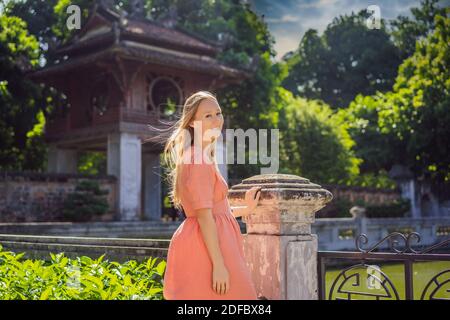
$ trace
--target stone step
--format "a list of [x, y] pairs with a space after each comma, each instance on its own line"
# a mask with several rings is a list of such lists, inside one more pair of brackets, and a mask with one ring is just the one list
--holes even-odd
[[[112, 238], [112, 237], [123, 238], [159, 238], [170, 239], [182, 222], [181, 221], [171, 222], [149, 221], [116, 221], [112, 222], [94, 222], [84, 223], [62, 222], [39, 222], [17, 223], [0, 223], [0, 234], [40, 235], [55, 236], [74, 236]], [[242, 221], [238, 220], [241, 228], [241, 232], [245, 234], [245, 226]]]
[[137, 247], [168, 247], [170, 240], [160, 239], [143, 239], [111, 238], [87, 237], [47, 236], [26, 235], [6, 234], [0, 234], [0, 244], [4, 241], [8, 241], [32, 243], [64, 244], [73, 244], [86, 245], [103, 246], [101, 245], [112, 246]]
[[132, 234], [132, 238], [139, 237], [150, 238], [154, 237], [163, 238], [170, 238], [173, 233], [179, 226], [181, 222], [97, 222], [93, 223], [0, 223], [0, 234], [17, 234], [40, 235], [61, 235], [76, 236], [109, 237], [118, 237], [125, 238]]

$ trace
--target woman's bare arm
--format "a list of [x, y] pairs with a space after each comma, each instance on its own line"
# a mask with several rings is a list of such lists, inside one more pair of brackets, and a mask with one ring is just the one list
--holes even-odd
[[228, 292], [230, 285], [229, 273], [225, 265], [225, 262], [220, 248], [216, 223], [213, 216], [211, 208], [197, 210], [197, 217], [205, 243], [212, 261], [212, 286], [214, 291], [219, 294], [224, 294]]
[[208, 249], [213, 265], [217, 265], [225, 263], [224, 261], [220, 247], [218, 237], [216, 224], [212, 214], [212, 209], [208, 208], [197, 210], [197, 218], [202, 234], [205, 243]]

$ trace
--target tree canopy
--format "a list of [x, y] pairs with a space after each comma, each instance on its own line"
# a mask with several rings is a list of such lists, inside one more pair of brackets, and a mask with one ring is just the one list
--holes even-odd
[[402, 63], [392, 91], [368, 96], [359, 95], [350, 105], [348, 109], [341, 110], [340, 115], [344, 114], [349, 126], [350, 133], [357, 142], [357, 154], [363, 158], [368, 170], [374, 170], [388, 167], [396, 163], [405, 165], [413, 171], [417, 178], [430, 180], [441, 192], [450, 182], [450, 155], [448, 151], [450, 144], [450, 128], [448, 124], [450, 120], [450, 51], [449, 47], [450, 35], [450, 19], [446, 16], [435, 16], [435, 30], [425, 38], [416, 42], [416, 48], [414, 54]]
[[26, 21], [14, 16], [0, 15], [0, 146], [0, 168], [10, 170], [39, 169], [45, 157], [45, 152], [41, 134], [45, 121], [42, 111], [46, 106], [45, 98], [37, 86], [23, 78], [23, 72], [38, 65], [39, 51], [38, 42], [36, 38], [28, 33]]
[[293, 174], [298, 174], [319, 183], [327, 183], [344, 184], [359, 174], [359, 164], [361, 160], [355, 157], [353, 150], [354, 142], [348, 132], [344, 122], [334, 114], [332, 109], [323, 102], [295, 97], [288, 91], [280, 87], [280, 94], [283, 98], [284, 107], [281, 113], [280, 138], [281, 142], [280, 163], [284, 171]]
[[369, 29], [366, 25], [367, 16], [364, 10], [357, 14], [345, 15], [335, 18], [327, 27], [321, 37], [316, 30], [309, 29], [303, 37], [297, 50], [286, 62], [289, 67], [289, 74], [283, 81], [283, 86], [295, 94], [310, 99], [321, 99], [334, 108], [341, 108], [346, 107], [360, 93], [365, 95], [372, 94], [378, 91], [386, 91], [391, 88], [396, 75], [398, 66], [401, 62], [398, 48], [392, 42], [383, 21], [381, 29]]

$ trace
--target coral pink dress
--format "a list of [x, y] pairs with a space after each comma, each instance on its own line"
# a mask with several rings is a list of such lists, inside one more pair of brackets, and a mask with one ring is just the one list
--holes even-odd
[[[204, 163], [199, 164], [193, 163], [182, 163], [180, 196], [180, 200], [186, 215], [186, 218], [174, 233], [170, 242], [164, 279], [163, 295], [166, 300], [210, 300], [221, 299], [256, 300], [257, 296], [250, 272], [244, 259], [243, 240], [238, 222], [232, 214], [227, 196], [228, 192], [228, 186], [222, 175], [218, 172], [214, 164]], [[211, 208], [214, 219], [216, 223], [220, 247], [229, 275], [229, 291], [225, 294], [217, 294], [212, 287], [212, 263], [196, 215], [196, 209]]]

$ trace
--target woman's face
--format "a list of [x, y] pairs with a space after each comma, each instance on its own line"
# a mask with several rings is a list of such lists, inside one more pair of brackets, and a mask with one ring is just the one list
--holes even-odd
[[207, 98], [202, 100], [197, 109], [195, 116], [190, 125], [190, 126], [194, 128], [194, 136], [201, 133], [197, 131], [201, 128], [201, 132], [203, 136], [201, 141], [210, 141], [214, 138], [218, 138], [220, 136], [224, 121], [220, 106], [218, 104], [215, 100]]

